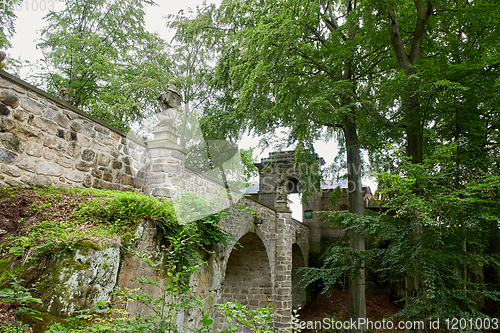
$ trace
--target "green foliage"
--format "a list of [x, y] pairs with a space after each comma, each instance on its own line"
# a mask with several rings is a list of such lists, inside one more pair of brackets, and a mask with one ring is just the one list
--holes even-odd
[[[172, 203], [166, 203], [154, 198], [137, 193], [127, 192], [84, 189], [69, 189], [59, 190], [51, 187], [28, 190], [2, 190], [0, 199], [14, 198], [29, 194], [32, 204], [27, 212], [28, 216], [35, 216], [39, 221], [26, 227], [21, 226], [21, 232], [16, 236], [8, 236], [1, 245], [2, 255], [24, 255], [28, 261], [48, 255], [55, 250], [70, 249], [99, 249], [98, 243], [109, 241], [118, 236], [124, 253], [135, 244], [137, 228], [141, 222], [149, 219], [160, 228], [169, 249], [169, 262], [181, 270], [197, 263], [200, 257], [200, 252], [205, 253], [210, 252], [212, 244], [226, 244], [232, 237], [217, 226], [221, 217], [233, 213], [229, 210], [218, 214], [208, 214], [203, 218], [182, 226], [178, 224]], [[198, 198], [200, 208], [206, 203]], [[71, 213], [67, 211], [70, 206], [75, 207]]]
[[[13, 302], [16, 307], [12, 314], [17, 317], [27, 315], [35, 316], [35, 319], [42, 320], [34, 315], [41, 313], [27, 306], [32, 303], [42, 303], [40, 299], [32, 297], [30, 290], [22, 285], [25, 280], [20, 279], [15, 275], [9, 273], [9, 279], [11, 280], [9, 283], [10, 287], [2, 289], [0, 292], [0, 302], [2, 303]], [[0, 332], [5, 333], [16, 333], [30, 331], [30, 327], [19, 320], [14, 320], [0, 326]]]
[[[211, 215], [184, 225], [178, 225], [172, 205], [150, 197], [136, 193], [82, 189], [69, 189], [59, 190], [50, 187], [25, 190], [21, 189], [2, 189], [0, 200], [8, 200], [30, 194], [33, 203], [28, 211], [29, 215], [44, 219], [32, 224], [18, 236], [8, 238], [2, 246], [4, 256], [25, 256], [24, 264], [63, 249], [100, 250], [99, 243], [111, 237], [121, 236], [121, 245], [125, 251], [135, 243], [135, 233], [140, 222], [149, 219], [157, 225], [162, 235], [163, 261], [158, 262], [158, 255], [154, 258], [149, 255], [137, 254], [152, 266], [160, 275], [167, 271], [165, 284], [160, 286], [157, 282], [143, 278], [138, 279], [142, 285], [155, 284], [164, 289], [162, 298], [156, 300], [149, 296], [132, 291], [121, 291], [119, 295], [148, 305], [161, 317], [127, 320], [115, 320], [117, 315], [122, 314], [115, 308], [112, 312], [107, 304], [98, 304], [93, 310], [87, 311], [71, 320], [69, 330], [55, 323], [50, 332], [64, 331], [73, 332], [137, 331], [138, 328], [155, 332], [162, 332], [169, 327], [176, 327], [175, 317], [179, 311], [194, 308], [201, 309], [202, 303], [188, 288], [189, 278], [195, 273], [202, 263], [202, 255], [212, 252], [212, 247], [216, 244], [228, 244], [232, 236], [221, 230], [218, 225], [223, 216], [239, 211], [238, 208]], [[202, 326], [207, 328], [198, 332], [209, 332], [210, 320], [206, 316]], [[60, 219], [56, 212], [63, 208], [56, 203], [61, 203], [66, 209], [63, 215], [67, 219]], [[73, 213], [68, 214], [67, 206], [74, 207]], [[163, 325], [157, 326], [157, 320], [162, 317]], [[169, 297], [173, 297], [177, 300], [172, 303]], [[198, 198], [200, 205], [204, 201]], [[6, 261], [7, 266], [11, 261]]]
[[16, 16], [14, 10], [14, 6], [20, 1], [16, 0], [11, 1], [2, 1], [0, 8], [0, 48], [11, 47], [9, 40], [13, 35], [15, 31], [14, 26], [14, 22], [17, 17]]
[[273, 317], [271, 308], [272, 304], [267, 305], [266, 308], [258, 308], [255, 310], [251, 310], [246, 306], [232, 302], [228, 302], [228, 303], [220, 305], [219, 308], [225, 318], [225, 324], [230, 328], [222, 332], [238, 332], [238, 328], [235, 324], [248, 327], [254, 332], [263, 333], [272, 333], [272, 319]]
[[[208, 312], [207, 300], [211, 302], [212, 298], [202, 299], [190, 288], [189, 280], [184, 278], [196, 273], [201, 265], [184, 267], [184, 271], [180, 272], [173, 267], [173, 271], [168, 270], [162, 281], [155, 281], [150, 278], [141, 277], [137, 278], [141, 286], [153, 286], [160, 289], [159, 296], [154, 297], [140, 290], [120, 289], [116, 291], [115, 304], [106, 304], [102, 302], [95, 305], [93, 309], [84, 311], [78, 316], [68, 319], [68, 328], [61, 324], [55, 324], [45, 333], [121, 332], [170, 332], [174, 333], [187, 332], [211, 333], [220, 332], [226, 333], [238, 332], [238, 327], [247, 326], [255, 332], [266, 333], [272, 332], [272, 322], [273, 316], [269, 305], [265, 308], [250, 309], [237, 303], [228, 303], [214, 306], [214, 310], [222, 317], [227, 328], [216, 330], [214, 326], [214, 320]], [[126, 312], [120, 309], [120, 303], [137, 302], [151, 310], [154, 314], [130, 318]], [[200, 319], [196, 327], [187, 327], [177, 321], [180, 313], [191, 313], [189, 312], [200, 313]], [[143, 260], [159, 274], [165, 269], [153, 261], [150, 254], [142, 253], [136, 255]], [[189, 246], [181, 236], [177, 239], [171, 239], [171, 243], [176, 247]], [[297, 314], [292, 317], [292, 323], [298, 323]]]
[[156, 4], [150, 0], [107, 1], [101, 0], [84, 1], [65, 0], [65, 9], [59, 12], [51, 12], [45, 18], [47, 25], [41, 32], [42, 38], [38, 46], [43, 52], [47, 72], [39, 77], [47, 89], [69, 103], [82, 109], [116, 127], [125, 131], [129, 130], [130, 123], [144, 118], [147, 114], [151, 114], [157, 102], [156, 97], [165, 87], [168, 81], [170, 62], [163, 52], [167, 44], [157, 35], [145, 31], [144, 6]]
[[[421, 164], [414, 164], [402, 153], [392, 156], [400, 156], [397, 168], [391, 172], [385, 172], [378, 175], [385, 200], [381, 204], [386, 212], [359, 217], [347, 212], [325, 212], [327, 220], [335, 225], [344, 227], [347, 232], [353, 229], [367, 237], [367, 251], [357, 251], [342, 244], [333, 245], [323, 253], [321, 266], [305, 270], [305, 277], [309, 282], [320, 281], [326, 289], [334, 288], [341, 282], [344, 274], [353, 275], [363, 262], [368, 269], [377, 273], [381, 281], [402, 281], [406, 276], [418, 273], [424, 281], [423, 293], [411, 293], [397, 305], [405, 306], [399, 314], [411, 320], [424, 320], [452, 318], [482, 318], [486, 316], [476, 307], [480, 299], [500, 300], [498, 289], [498, 280], [491, 277], [482, 281], [480, 272], [500, 269], [500, 251], [496, 245], [500, 235], [498, 227], [499, 216], [498, 211], [500, 174], [496, 171], [485, 174], [477, 171], [466, 178], [462, 173], [457, 173], [455, 159], [457, 151], [455, 145], [443, 146]], [[422, 231], [416, 234], [416, 227], [421, 227]]]

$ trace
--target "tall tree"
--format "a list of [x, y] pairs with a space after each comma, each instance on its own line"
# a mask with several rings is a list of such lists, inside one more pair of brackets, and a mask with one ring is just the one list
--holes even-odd
[[156, 104], [156, 96], [167, 87], [169, 76], [170, 60], [164, 51], [166, 44], [160, 37], [145, 30], [144, 5], [154, 5], [153, 0], [135, 0], [117, 1], [93, 0], [87, 1], [65, 0], [65, 10], [50, 13], [46, 16], [47, 26], [42, 29], [40, 42], [37, 46], [43, 51], [48, 73], [40, 77], [49, 90], [73, 105], [81, 108], [121, 129], [128, 130], [132, 121], [143, 119], [145, 110], [151, 110]]
[[[379, 20], [385, 23], [391, 39], [395, 63], [385, 75], [385, 82], [379, 90], [383, 107], [391, 106], [401, 127], [405, 129], [404, 141], [410, 164], [392, 154], [392, 170], [402, 173], [384, 186], [396, 189], [389, 205], [405, 220], [405, 226], [399, 221], [392, 221], [408, 239], [393, 238], [393, 244], [400, 244], [398, 255], [405, 262], [402, 270], [406, 272], [406, 314], [415, 319], [422, 318], [453, 316], [470, 316], [472, 312], [470, 298], [478, 289], [470, 284], [468, 267], [477, 267], [477, 261], [489, 262], [485, 249], [477, 246], [478, 235], [485, 237], [485, 230], [495, 230], [486, 214], [483, 219], [476, 215], [471, 207], [485, 212], [477, 193], [471, 194], [471, 184], [489, 179], [494, 184], [489, 175], [485, 178], [485, 170], [491, 169], [495, 148], [494, 129], [497, 117], [498, 99], [493, 82], [498, 68], [496, 35], [498, 36], [498, 16], [492, 15], [500, 10], [495, 1], [415, 1], [390, 3], [374, 1], [374, 9], [380, 14]], [[446, 240], [448, 246], [442, 246], [444, 229], [455, 236]], [[447, 282], [438, 277], [443, 274], [450, 277]], [[402, 138], [391, 138], [400, 144]], [[385, 85], [394, 91], [382, 90]], [[486, 158], [477, 159], [478, 153]], [[460, 288], [465, 292], [457, 293]]]
[[[337, 132], [344, 143], [348, 167], [350, 212], [359, 216], [364, 214], [364, 203], [361, 184], [361, 162], [358, 132], [365, 125], [367, 108], [365, 99], [368, 95], [360, 82], [366, 80], [390, 49], [381, 45], [367, 47], [367, 25], [363, 23], [360, 6], [356, 1], [339, 2], [329, 1], [272, 1], [222, 1], [221, 6], [208, 18], [204, 17], [205, 26], [198, 21], [191, 22], [191, 27], [198, 27], [209, 40], [222, 40], [218, 50], [220, 54], [216, 70], [215, 83], [220, 92], [218, 97], [219, 107], [206, 110], [204, 122], [222, 134], [235, 136], [248, 129], [257, 134], [271, 133], [282, 126], [289, 129], [288, 144], [299, 143], [298, 147], [312, 148], [313, 141], [328, 132]], [[351, 277], [349, 310], [350, 318], [366, 318], [364, 291], [364, 269], [361, 264]], [[350, 235], [352, 248], [359, 251], [364, 250], [364, 237], [353, 230]], [[378, 31], [372, 31], [370, 35], [375, 36]]]

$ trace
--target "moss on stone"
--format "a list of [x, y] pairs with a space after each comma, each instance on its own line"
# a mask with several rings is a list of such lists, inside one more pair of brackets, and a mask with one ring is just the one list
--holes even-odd
[[81, 254], [87, 255], [90, 249], [91, 250], [99, 251], [101, 250], [101, 246], [98, 245], [98, 244], [91, 240], [82, 240], [77, 243], [77, 248], [83, 253]]
[[2, 282], [4, 277], [7, 272], [9, 267], [10, 267], [12, 260], [10, 259], [2, 259], [4, 260], [0, 260], [0, 286]]

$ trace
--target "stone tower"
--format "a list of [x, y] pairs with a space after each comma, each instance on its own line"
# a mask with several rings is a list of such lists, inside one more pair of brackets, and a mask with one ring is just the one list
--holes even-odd
[[[303, 169], [300, 165], [296, 163], [295, 151], [286, 151], [282, 152], [275, 152], [269, 153], [269, 158], [262, 158], [260, 163], [254, 163], [259, 171], [259, 190], [257, 200], [262, 203], [279, 211], [289, 211], [287, 198], [287, 194], [294, 193], [299, 193], [301, 173]], [[317, 156], [318, 166], [326, 164], [323, 158]], [[310, 164], [305, 167], [310, 167]]]

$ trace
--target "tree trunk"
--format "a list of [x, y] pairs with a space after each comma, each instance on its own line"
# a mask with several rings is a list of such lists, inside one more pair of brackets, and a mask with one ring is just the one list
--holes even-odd
[[[396, 58], [401, 69], [405, 70], [407, 75], [415, 74], [412, 67], [417, 64], [421, 54], [426, 25], [432, 11], [432, 5], [431, 1], [419, 0], [415, 0], [415, 7], [417, 11], [416, 23], [411, 40], [411, 48], [409, 54], [405, 51], [405, 43], [401, 37], [396, 10], [389, 14], [389, 28], [392, 45]], [[423, 162], [423, 122], [420, 103], [417, 88], [410, 84], [406, 88], [403, 98], [404, 104], [404, 119], [407, 137], [406, 148], [407, 156], [410, 157], [413, 164], [419, 164]], [[413, 272], [408, 273], [405, 279], [405, 295], [407, 304], [413, 302], [413, 298], [423, 295], [424, 290], [422, 278], [419, 272], [422, 266], [422, 262], [415, 262]], [[412, 233], [416, 243], [420, 242], [423, 229], [416, 215], [411, 221]], [[425, 328], [422, 330], [418, 328], [417, 332], [426, 332]], [[417, 183], [414, 191], [419, 191]]]
[[[364, 216], [364, 202], [361, 178], [361, 161], [358, 136], [357, 133], [355, 120], [348, 115], [344, 115], [344, 132], [347, 154], [348, 176], [348, 183], [349, 211], [360, 216]], [[363, 264], [359, 271], [354, 275], [350, 277], [349, 290], [348, 317], [356, 322], [360, 318], [366, 318], [365, 283], [365, 269]], [[352, 229], [349, 234], [350, 241], [350, 245], [353, 249], [360, 250], [365, 250], [365, 240], [364, 235], [358, 234]], [[365, 332], [367, 327], [358, 327], [350, 331], [354, 332]]]

